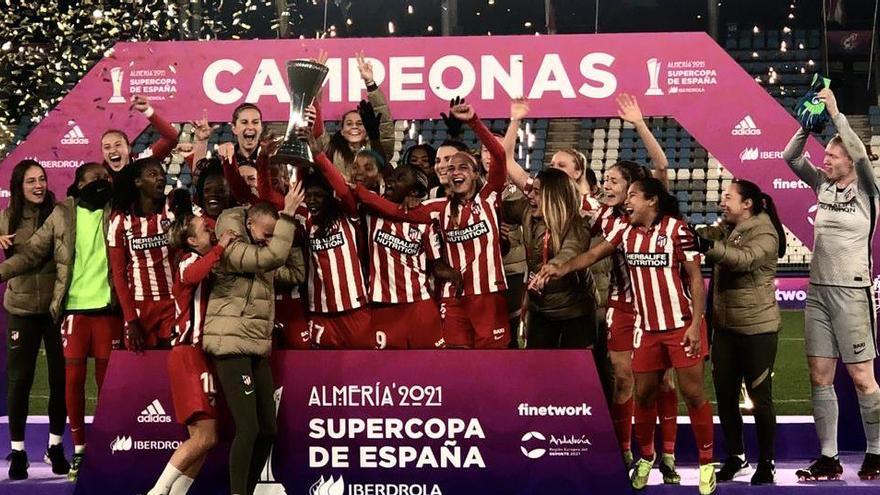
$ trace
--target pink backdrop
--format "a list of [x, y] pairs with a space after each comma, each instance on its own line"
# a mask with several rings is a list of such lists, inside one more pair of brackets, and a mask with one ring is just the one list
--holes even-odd
[[[104, 129], [118, 128], [135, 137], [148, 125], [146, 119], [129, 111], [127, 99], [131, 94], [145, 94], [164, 117], [177, 123], [199, 118], [205, 109], [211, 121], [229, 121], [233, 107], [246, 100], [259, 104], [266, 120], [287, 120], [286, 59], [314, 57], [319, 47], [329, 52], [331, 70], [323, 96], [326, 119], [336, 119], [363, 96], [353, 53], [362, 49], [375, 60], [376, 77], [389, 99], [395, 119], [436, 118], [453, 95], [463, 95], [473, 102], [482, 117], [507, 118], [509, 97], [524, 95], [532, 100], [533, 117], [595, 117], [616, 115], [615, 96], [624, 91], [637, 96], [646, 115], [673, 116], [734, 175], [753, 180], [777, 199], [786, 225], [810, 246], [812, 242], [812, 227], [808, 220], [815, 198], [811, 190], [798, 188], [794, 176], [779, 157], [798, 124], [728, 54], [704, 33], [583, 35], [228, 41], [120, 43], [84, 77], [70, 93], [6, 159], [0, 172], [0, 184], [7, 185], [12, 165], [25, 157], [35, 157], [51, 170], [50, 184], [57, 193], [63, 191], [71, 180], [73, 169], [83, 161], [100, 160], [99, 138]], [[807, 150], [815, 157], [821, 157], [822, 145], [811, 139]], [[752, 124], [745, 133], [732, 131], [748, 116]], [[114, 103], [114, 72], [120, 77], [119, 103]]]

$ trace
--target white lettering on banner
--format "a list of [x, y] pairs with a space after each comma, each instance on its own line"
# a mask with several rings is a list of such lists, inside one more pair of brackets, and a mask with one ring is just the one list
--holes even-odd
[[411, 73], [404, 72], [405, 69], [412, 68], [424, 69], [425, 57], [391, 57], [389, 61], [389, 66], [391, 73], [389, 79], [389, 98], [393, 101], [422, 101], [426, 98], [424, 89], [406, 89], [404, 86], [408, 84], [412, 84], [416, 85], [423, 84], [423, 75], [421, 72]]
[[[435, 95], [444, 100], [449, 100], [457, 96], [469, 95], [474, 88], [476, 81], [476, 74], [471, 62], [464, 57], [457, 55], [447, 55], [437, 60], [431, 67], [429, 73], [429, 83], [431, 88]], [[448, 68], [455, 68], [461, 73], [461, 83], [455, 88], [448, 88], [443, 81], [443, 75]]]
[[586, 83], [579, 88], [579, 93], [589, 98], [600, 99], [609, 97], [617, 90], [617, 80], [613, 73], [605, 70], [596, 69], [596, 65], [600, 65], [610, 68], [615, 59], [612, 55], [604, 53], [599, 52], [588, 54], [581, 60], [580, 67], [580, 72], [586, 79], [601, 83], [597, 88]]
[[520, 403], [517, 408], [518, 416], [592, 416], [591, 407], [585, 403], [575, 406], [557, 406], [553, 405], [535, 406], [525, 403]]
[[495, 99], [495, 85], [496, 81], [505, 91], [507, 97], [516, 98], [523, 95], [523, 55], [520, 54], [510, 55], [509, 66], [509, 71], [505, 70], [495, 56], [489, 55], [485, 55], [481, 56], [481, 98], [484, 99]]
[[797, 301], [802, 302], [806, 300], [807, 296], [806, 291], [802, 290], [786, 290], [776, 289], [775, 292], [776, 301], [778, 302]]
[[772, 187], [777, 190], [804, 189], [810, 189], [810, 186], [804, 182], [800, 180], [786, 180], [778, 178], [775, 178], [772, 183]]
[[279, 103], [289, 103], [289, 94], [287, 86], [282, 76], [278, 66], [273, 59], [262, 59], [257, 70], [257, 72], [245, 99], [248, 102], [257, 102], [263, 96], [275, 96]]
[[575, 98], [575, 93], [559, 54], [554, 53], [550, 53], [545, 55], [536, 77], [528, 98], [534, 100], [540, 99], [546, 91], [558, 91], [563, 98]]
[[244, 95], [241, 91], [234, 87], [228, 91], [223, 91], [218, 88], [217, 84], [217, 80], [220, 73], [227, 72], [234, 75], [239, 73], [244, 68], [237, 61], [229, 59], [221, 59], [210, 64], [206, 69], [203, 75], [202, 82], [204, 92], [207, 97], [216, 103], [226, 105], [237, 102]]
[[[421, 101], [427, 98], [428, 90], [439, 99], [448, 100], [456, 96], [469, 96], [477, 86], [477, 70], [471, 61], [460, 55], [445, 55], [426, 67], [426, 58], [418, 56], [389, 57], [386, 64], [376, 58], [366, 58], [372, 63], [375, 83], [382, 85], [388, 75], [388, 101]], [[231, 59], [218, 59], [207, 66], [202, 77], [202, 85], [206, 96], [216, 104], [229, 105], [240, 102], [258, 103], [265, 98], [274, 98], [279, 103], [289, 103], [289, 92], [283, 76], [283, 61], [268, 58], [261, 60], [247, 87], [247, 93], [242, 92], [246, 83], [235, 77], [244, 71], [241, 63]], [[576, 90], [559, 53], [548, 53], [543, 57], [528, 91], [528, 97], [537, 99], [549, 92], [556, 92], [564, 99], [575, 99], [579, 94], [588, 98], [598, 99], [610, 97], [617, 90], [617, 79], [610, 69], [615, 60], [614, 56], [600, 51], [584, 55], [579, 62], [579, 74], [584, 80]], [[512, 54], [504, 64], [492, 55], [482, 55], [479, 60], [480, 98], [486, 100], [496, 99], [495, 84], [499, 85], [509, 98], [525, 95], [528, 82], [524, 73], [524, 55]], [[343, 90], [347, 89], [346, 102], [357, 102], [362, 98], [364, 84], [360, 77], [356, 58], [331, 58], [326, 63], [329, 71], [325, 82], [330, 102], [343, 102]], [[443, 79], [448, 70], [458, 70], [461, 81], [448, 87]], [[343, 80], [343, 61], [347, 62], [346, 73]]]
[[329, 438], [334, 439], [352, 439], [362, 437], [370, 439], [419, 439], [423, 438], [438, 439], [444, 438], [453, 439], [460, 437], [464, 439], [486, 437], [478, 418], [472, 418], [467, 421], [461, 418], [409, 418], [404, 421], [398, 418], [312, 418], [309, 422], [309, 437], [315, 439]]

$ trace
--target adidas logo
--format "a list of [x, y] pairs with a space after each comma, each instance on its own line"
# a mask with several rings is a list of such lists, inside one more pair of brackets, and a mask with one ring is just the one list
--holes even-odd
[[137, 418], [137, 423], [171, 423], [171, 418], [167, 413], [158, 399], [154, 399], [151, 403], [147, 405]]
[[89, 139], [85, 137], [85, 136], [81, 129], [78, 125], [74, 125], [63, 137], [61, 140], [61, 144], [68, 144], [85, 145], [89, 144]]
[[738, 136], [757, 136], [762, 134], [761, 129], [759, 129], [750, 115], [746, 115], [731, 131], [731, 135]]

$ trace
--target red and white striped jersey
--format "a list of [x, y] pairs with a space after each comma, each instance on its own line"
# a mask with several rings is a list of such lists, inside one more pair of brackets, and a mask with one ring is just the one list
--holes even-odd
[[433, 224], [423, 224], [395, 221], [368, 214], [367, 219], [370, 230], [370, 264], [369, 289], [372, 302], [387, 304], [410, 303], [431, 299], [432, 291], [432, 280], [427, 270], [428, 259], [438, 259], [441, 255], [439, 235]]
[[186, 253], [180, 261], [178, 267], [178, 280], [174, 283], [173, 292], [175, 301], [176, 317], [174, 333], [171, 341], [171, 345], [198, 345], [201, 340], [208, 303], [210, 290], [210, 270], [219, 262], [224, 248], [216, 246], [203, 256], [193, 252]]
[[670, 216], [664, 216], [658, 223], [649, 228], [637, 227], [619, 222], [615, 223], [610, 233], [604, 236], [610, 243], [623, 249], [632, 282], [636, 313], [640, 319], [639, 327], [646, 331], [664, 331], [682, 328], [689, 324], [692, 319], [690, 294], [683, 280], [684, 261], [700, 261], [700, 255], [696, 248], [694, 236], [686, 223]]
[[[494, 293], [506, 290], [506, 284], [503, 268], [503, 260], [500, 249], [500, 222], [498, 210], [501, 197], [500, 193], [485, 186], [470, 202], [459, 205], [459, 223], [454, 223], [451, 200], [443, 200], [445, 206], [437, 217], [442, 228], [446, 251], [446, 259], [450, 266], [462, 273], [464, 285], [463, 295], [474, 295]], [[451, 283], [446, 282], [441, 292], [443, 297], [453, 297], [455, 290]]]
[[307, 233], [309, 258], [307, 287], [309, 311], [321, 313], [335, 313], [359, 308], [367, 302], [364, 278], [357, 247], [359, 218], [344, 218], [324, 237], [317, 237], [317, 226], [313, 225], [311, 215], [303, 207], [297, 211], [296, 217]]
[[[618, 246], [611, 257], [612, 263], [610, 273], [610, 280], [608, 296], [608, 305], [631, 307], [633, 303], [632, 287], [625, 256], [622, 247]], [[617, 216], [614, 207], [602, 204], [592, 219], [591, 230], [591, 236], [596, 237], [600, 236], [607, 237], [618, 224], [625, 226], [629, 225], [628, 218], [625, 214]]]
[[163, 300], [171, 299], [174, 277], [171, 260], [172, 250], [168, 243], [167, 230], [174, 219], [174, 215], [166, 205], [162, 212], [143, 217], [115, 212], [110, 222], [107, 241], [109, 247], [126, 247], [127, 263], [127, 277], [134, 301]]
[[579, 213], [581, 217], [595, 217], [595, 216], [602, 206], [597, 199], [593, 197], [588, 194], [582, 194], [581, 197], [581, 203], [579, 207]]

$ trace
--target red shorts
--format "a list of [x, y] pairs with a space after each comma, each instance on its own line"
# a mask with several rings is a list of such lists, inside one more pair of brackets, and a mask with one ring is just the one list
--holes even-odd
[[121, 348], [123, 325], [123, 318], [116, 314], [95, 314], [75, 313], [64, 316], [61, 326], [61, 330], [64, 357], [68, 359], [84, 359], [91, 356], [97, 359], [109, 359], [112, 350]]
[[606, 321], [608, 328], [608, 339], [607, 346], [609, 351], [622, 352], [629, 352], [633, 351], [633, 336], [635, 321], [635, 314], [632, 308], [624, 309], [613, 305], [609, 305], [606, 312]]
[[443, 319], [443, 336], [447, 346], [483, 349], [500, 348], [507, 348], [510, 340], [509, 323], [505, 295], [501, 293], [486, 294], [465, 296], [458, 298], [442, 298], [440, 312]]
[[173, 347], [168, 354], [167, 367], [175, 413], [177, 422], [186, 425], [202, 419], [216, 419], [217, 415], [216, 406], [216, 380], [213, 366], [208, 362], [202, 348], [190, 345], [179, 345]]
[[335, 313], [314, 313], [310, 315], [309, 328], [315, 345], [320, 348], [329, 349], [372, 349], [376, 348], [375, 335], [371, 330], [371, 312], [369, 307], [365, 306], [360, 308], [348, 311]]
[[160, 341], [166, 341], [170, 340], [175, 323], [176, 316], [175, 307], [175, 303], [173, 299], [152, 301], [135, 301], [135, 308], [141, 325], [145, 333], [144, 338], [144, 347], [148, 349], [157, 347]]
[[429, 299], [412, 303], [390, 304], [374, 304], [371, 309], [371, 319], [372, 329], [375, 334], [376, 347], [380, 349], [432, 349], [444, 347], [439, 308], [435, 301]]
[[276, 301], [275, 308], [275, 317], [276, 347], [283, 349], [312, 349], [312, 340], [303, 299], [295, 299], [285, 298]]
[[688, 368], [701, 362], [709, 354], [709, 344], [705, 319], [701, 325], [701, 350], [700, 355], [693, 357], [688, 357], [680, 344], [687, 327], [667, 331], [655, 332], [639, 331], [635, 332], [634, 347], [632, 366], [633, 372], [647, 372], [663, 370], [671, 368]]

